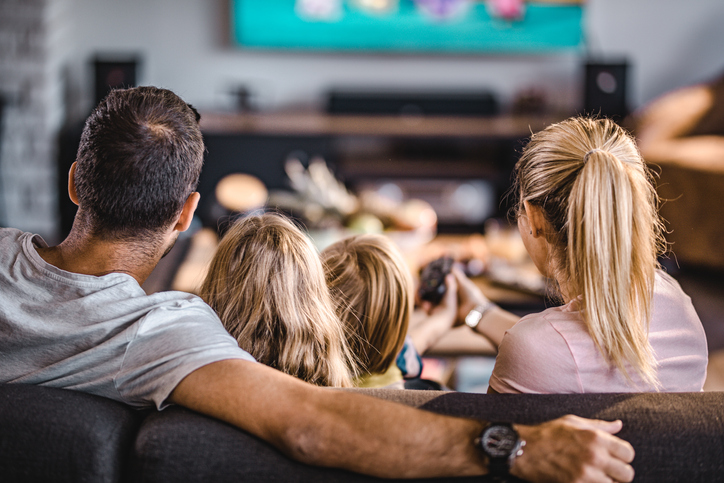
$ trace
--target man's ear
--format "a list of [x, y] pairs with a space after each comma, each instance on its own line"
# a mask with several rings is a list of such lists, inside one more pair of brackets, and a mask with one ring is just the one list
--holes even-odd
[[537, 237], [545, 235], [548, 224], [541, 206], [532, 205], [527, 201], [523, 201], [525, 213], [528, 219], [529, 225], [533, 236], [537, 238]]
[[77, 163], [73, 162], [70, 169], [68, 177], [68, 190], [69, 196], [71, 200], [74, 204], [79, 205], [74, 178]]
[[189, 227], [193, 219], [193, 216], [200, 200], [200, 194], [197, 192], [192, 192], [185, 202], [174, 229], [175, 231], [182, 232], [186, 231]]

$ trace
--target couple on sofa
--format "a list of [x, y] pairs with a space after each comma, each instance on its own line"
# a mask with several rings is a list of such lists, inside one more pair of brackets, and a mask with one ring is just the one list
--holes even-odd
[[[267, 440], [289, 456], [306, 463], [341, 468], [382, 477], [419, 477], [510, 473], [528, 480], [585, 481], [632, 480], [633, 447], [614, 436], [622, 423], [567, 417], [533, 426], [492, 423], [441, 416], [358, 395], [319, 388], [258, 363], [228, 334], [214, 311], [198, 297], [173, 291], [146, 296], [140, 286], [180, 233], [188, 228], [199, 198], [196, 188], [204, 150], [196, 112], [169, 90], [143, 87], [112, 92], [88, 118], [69, 180], [69, 195], [80, 206], [72, 231], [60, 245], [50, 248], [39, 236], [10, 229], [0, 230], [0, 353], [1, 381], [68, 388], [106, 396], [137, 407], [177, 404], [220, 419]], [[567, 332], [573, 345], [587, 335], [613, 375], [606, 381], [624, 381], [634, 387], [669, 389], [670, 374], [704, 378], [705, 348], [700, 348], [697, 322], [677, 317], [691, 316], [678, 286], [654, 268], [659, 247], [654, 197], [649, 187], [633, 181], [621, 191], [620, 179], [649, 181], [639, 157], [627, 158], [634, 143], [606, 121], [571, 120], [535, 135], [518, 167], [522, 211], [518, 221], [529, 251], [541, 270], [557, 279], [568, 308], [554, 329], [573, 324], [577, 311], [589, 329]], [[683, 350], [673, 346], [666, 330], [657, 338], [647, 336], [646, 327], [631, 321], [650, 320], [652, 335], [668, 322], [657, 322], [657, 315], [677, 319], [679, 335], [690, 341]], [[467, 314], [476, 312], [481, 333], [501, 314], [481, 300]], [[536, 354], [553, 358], [529, 363], [548, 373], [557, 370], [560, 356], [540, 348]], [[498, 374], [501, 383], [515, 387], [516, 343], [509, 349], [510, 368]], [[578, 255], [606, 255], [607, 265], [563, 256], [570, 245]], [[566, 186], [579, 202], [569, 204], [563, 190], [544, 192], [545, 184]], [[602, 209], [598, 200], [626, 200], [622, 209]], [[541, 163], [527, 177], [526, 159], [536, 166], [540, 154]], [[579, 172], [594, 180], [590, 186], [578, 181]], [[499, 356], [504, 357], [507, 340], [502, 341]]]

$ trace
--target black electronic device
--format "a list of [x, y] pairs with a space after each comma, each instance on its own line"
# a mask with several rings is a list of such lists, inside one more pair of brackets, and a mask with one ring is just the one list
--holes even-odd
[[445, 256], [431, 262], [423, 268], [420, 274], [420, 285], [418, 291], [419, 300], [428, 301], [435, 305], [439, 304], [446, 292], [445, 277], [451, 271], [453, 264], [453, 258]]
[[135, 87], [137, 82], [137, 73], [140, 62], [138, 57], [132, 55], [124, 56], [110, 55], [106, 56], [102, 55], [98, 55], [92, 60], [94, 77], [94, 92], [95, 106], [113, 89]]
[[599, 114], [603, 116], [613, 118], [617, 121], [621, 120], [628, 114], [627, 99], [626, 93], [627, 89], [627, 76], [628, 64], [624, 61], [618, 62], [589, 62], [585, 64], [584, 114]]
[[493, 94], [484, 91], [476, 92], [412, 92], [335, 90], [329, 93], [327, 104], [327, 112], [334, 114], [401, 115], [493, 116], [499, 113], [499, 108], [497, 100]]

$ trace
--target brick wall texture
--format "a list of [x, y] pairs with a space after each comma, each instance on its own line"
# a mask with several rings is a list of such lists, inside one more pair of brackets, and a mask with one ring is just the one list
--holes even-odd
[[55, 139], [58, 129], [52, 125], [53, 116], [57, 116], [59, 102], [57, 98], [58, 88], [52, 84], [59, 81], [52, 58], [52, 20], [49, 16], [49, 4], [56, 0], [0, 0], [0, 93], [5, 101], [0, 139], [0, 224], [38, 233], [52, 240], [57, 230], [57, 204], [55, 154]]

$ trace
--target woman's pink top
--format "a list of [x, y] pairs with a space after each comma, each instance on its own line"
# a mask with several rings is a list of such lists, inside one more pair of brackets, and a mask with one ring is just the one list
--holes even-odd
[[[596, 347], [583, 322], [576, 299], [567, 304], [523, 317], [503, 338], [490, 381], [490, 387], [500, 393], [597, 393], [654, 391], [653, 387], [645, 384], [633, 369], [629, 371], [635, 385], [631, 384], [620, 370], [609, 364]], [[706, 375], [708, 357], [706, 337], [700, 320], [689, 298], [674, 279], [662, 271], [657, 271], [654, 290], [652, 318], [649, 329], [649, 338], [658, 366], [657, 375], [663, 392], [689, 392], [702, 390]]]

